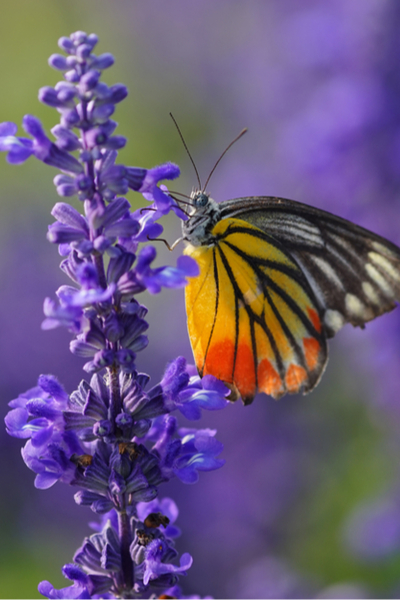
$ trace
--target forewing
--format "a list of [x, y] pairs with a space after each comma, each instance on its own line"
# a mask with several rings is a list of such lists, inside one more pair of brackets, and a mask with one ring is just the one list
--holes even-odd
[[363, 327], [366, 322], [393, 309], [400, 300], [400, 249], [389, 241], [363, 228], [329, 213], [294, 201], [269, 197], [237, 199], [221, 203], [223, 218], [232, 215], [258, 227], [283, 245], [303, 271], [315, 295], [327, 335], [331, 337], [347, 322]]
[[327, 360], [326, 342], [313, 292], [302, 272], [281, 244], [259, 229], [238, 219], [224, 219], [213, 228], [216, 243], [212, 246], [190, 247], [185, 251], [196, 258], [200, 266], [200, 277], [192, 279], [186, 289], [186, 301], [189, 333], [197, 366], [201, 375], [211, 374], [237, 389], [245, 403], [251, 402], [258, 389], [276, 398], [286, 393], [307, 392], [317, 384]]

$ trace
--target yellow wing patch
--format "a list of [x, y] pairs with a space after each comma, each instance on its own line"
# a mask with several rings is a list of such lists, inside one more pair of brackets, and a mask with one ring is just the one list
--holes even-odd
[[216, 243], [209, 246], [188, 246], [185, 252], [197, 260], [200, 267], [200, 276], [191, 279], [186, 289], [186, 304], [189, 334], [197, 367], [201, 375], [211, 374], [236, 388], [246, 403], [251, 402], [258, 390], [277, 398], [288, 392], [308, 391], [316, 385], [323, 370], [327, 357], [326, 343], [314, 297], [303, 274], [297, 265], [277, 242], [259, 229], [239, 219], [226, 218], [216, 224], [212, 232]]

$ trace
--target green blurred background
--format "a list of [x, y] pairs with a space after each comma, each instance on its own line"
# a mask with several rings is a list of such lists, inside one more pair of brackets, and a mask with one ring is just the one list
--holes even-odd
[[[276, 194], [315, 204], [367, 224], [396, 241], [399, 219], [386, 223], [384, 211], [371, 191], [371, 171], [363, 137], [377, 117], [356, 104], [351, 110], [347, 144], [326, 158], [336, 169], [306, 164], [312, 136], [324, 130], [325, 116], [314, 103], [319, 91], [344, 73], [350, 78], [376, 69], [382, 57], [382, 40], [392, 32], [391, 10], [397, 2], [348, 0], [326, 2], [333, 29], [321, 34], [321, 17], [310, 30], [314, 47], [308, 38], [294, 35], [295, 25], [325, 2], [293, 1], [137, 0], [2, 0], [0, 17], [0, 120], [19, 123], [26, 112], [40, 116], [47, 130], [57, 122], [57, 112], [37, 102], [38, 87], [55, 84], [60, 76], [47, 65], [48, 56], [57, 51], [57, 39], [78, 29], [99, 34], [98, 52], [112, 52], [117, 62], [103, 77], [107, 83], [123, 82], [131, 94], [117, 109], [118, 132], [130, 140], [119, 159], [125, 164], [149, 167], [171, 159], [182, 167], [182, 177], [170, 187], [188, 193], [197, 181], [169, 115], [170, 110], [177, 119], [204, 180], [222, 150], [245, 125], [250, 131], [226, 156], [208, 187], [217, 200], [244, 195]], [[246, 583], [252, 564], [261, 564], [264, 556], [275, 556], [317, 590], [345, 582], [360, 586], [354, 593], [394, 597], [400, 578], [400, 558], [396, 549], [378, 560], [366, 561], [352, 554], [343, 539], [346, 520], [359, 503], [397, 489], [398, 415], [373, 398], [382, 383], [374, 370], [377, 364], [395, 362], [388, 345], [395, 342], [379, 332], [399, 326], [393, 315], [386, 315], [362, 332], [345, 329], [333, 343], [329, 367], [318, 390], [306, 398], [286, 398], [279, 403], [260, 396], [249, 409], [238, 404], [219, 414], [206, 415], [205, 425], [217, 428], [225, 445], [223, 473], [204, 474], [197, 486], [170, 485], [170, 492], [186, 514], [178, 522], [186, 533], [178, 545], [180, 552], [191, 551], [195, 562], [185, 584], [188, 592], [219, 596], [252, 595]], [[68, 353], [69, 332], [40, 330], [43, 299], [66, 281], [58, 268], [59, 256], [45, 238], [50, 211], [57, 198], [51, 179], [57, 172], [32, 160], [13, 168], [0, 158], [0, 305], [1, 406], [4, 417], [7, 402], [34, 384], [39, 373], [55, 373], [71, 392], [82, 377], [80, 360]], [[57, 588], [66, 584], [60, 571], [89, 532], [87, 522], [95, 516], [74, 504], [72, 491], [60, 486], [44, 492], [33, 488], [33, 477], [20, 458], [20, 441], [0, 434], [2, 491], [0, 498], [0, 595], [5, 598], [38, 598], [37, 582], [48, 578]], [[157, 382], [167, 361], [180, 353], [192, 359], [186, 332], [183, 292], [175, 290], [143, 300], [149, 307], [150, 343], [139, 366]], [[333, 124], [344, 115], [328, 90], [324, 106]], [[165, 237], [172, 241], [180, 235], [178, 220], [168, 217], [165, 221]], [[179, 249], [171, 257], [160, 243], [158, 264], [175, 264]], [[291, 125], [301, 114], [308, 114], [301, 136]], [[277, 459], [276, 471], [257, 454], [265, 443], [265, 457]], [[293, 426], [297, 441], [286, 455], [285, 444]], [[289, 587], [281, 587], [282, 597], [302, 597]], [[390, 401], [397, 404], [396, 369]], [[382, 136], [376, 143], [381, 150], [390, 142]], [[270, 508], [268, 494], [276, 494], [276, 506]], [[144, 202], [139, 196], [131, 194], [132, 203]], [[361, 126], [357, 120], [359, 113], [367, 113]], [[363, 53], [352, 52], [362, 45]]]

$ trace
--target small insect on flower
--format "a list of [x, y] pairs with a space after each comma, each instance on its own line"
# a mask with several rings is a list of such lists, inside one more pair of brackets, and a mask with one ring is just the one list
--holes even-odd
[[85, 454], [81, 455], [73, 454], [70, 459], [77, 467], [85, 468], [91, 465], [93, 460], [93, 456], [89, 454]]
[[136, 533], [138, 540], [138, 544], [141, 546], [146, 546], [154, 539], [152, 535], [148, 533], [141, 529], [136, 529]]
[[145, 526], [149, 528], [156, 528], [163, 524], [164, 529], [167, 525], [168, 525], [170, 521], [168, 517], [159, 512], [156, 513], [150, 513], [146, 518], [144, 521]]
[[[270, 196], [239, 198], [216, 203], [205, 190], [215, 166], [203, 187], [198, 176], [199, 189], [190, 194], [190, 207], [182, 201], [189, 218], [182, 222], [183, 240], [188, 243], [184, 253], [198, 260], [200, 271], [199, 277], [190, 277], [185, 292], [189, 334], [196, 365], [201, 376], [210, 374], [226, 383], [232, 390], [231, 400], [241, 396], [245, 404], [250, 404], [259, 390], [278, 399], [286, 393], [308, 393], [317, 385], [326, 366], [328, 355], [327, 338], [333, 337], [346, 322], [363, 328], [365, 323], [394, 308], [400, 300], [400, 248], [387, 240], [346, 220], [319, 209], [294, 201]], [[243, 135], [245, 129], [228, 147]]]
[[134, 442], [121, 442], [118, 444], [119, 454], [122, 454], [120, 455], [126, 454], [129, 456], [130, 460], [134, 460], [138, 457], [140, 453], [140, 449], [138, 445]]

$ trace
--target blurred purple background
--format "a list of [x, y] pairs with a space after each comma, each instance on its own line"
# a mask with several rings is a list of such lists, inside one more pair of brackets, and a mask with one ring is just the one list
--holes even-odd
[[[125, 82], [131, 93], [114, 116], [130, 143], [120, 156], [123, 163], [147, 167], [169, 160], [179, 163], [183, 174], [173, 188], [188, 193], [197, 180], [168, 114], [171, 110], [178, 121], [204, 181], [221, 152], [245, 125], [250, 132], [229, 152], [213, 176], [208, 189], [216, 200], [249, 195], [280, 195], [327, 209], [400, 243], [400, 4], [391, 0], [304, 0], [190, 1], [69, 0], [20, 0], [9, 5], [0, 25], [1, 119], [20, 123], [24, 113], [38, 114], [49, 129], [57, 120], [56, 112], [36, 102], [37, 88], [57, 82], [57, 75], [45, 64], [59, 37], [80, 29], [100, 35], [99, 52], [113, 52], [117, 63], [106, 75], [106, 82]], [[183, 584], [185, 592], [217, 597], [270, 598], [397, 597], [400, 587], [400, 481], [397, 457], [400, 443], [400, 310], [369, 324], [364, 332], [347, 326], [330, 345], [331, 360], [319, 388], [308, 397], [288, 397], [279, 402], [260, 395], [249, 408], [238, 404], [205, 416], [203, 425], [217, 429], [227, 463], [220, 471], [203, 474], [197, 485], [169, 484], [162, 494], [173, 496], [181, 509], [178, 525], [184, 530], [177, 547], [194, 555], [194, 564]], [[68, 352], [69, 333], [62, 331], [41, 332], [43, 299], [64, 282], [56, 249], [44, 239], [51, 207], [58, 200], [51, 181], [56, 171], [34, 162], [13, 168], [0, 161], [2, 181], [0, 231], [0, 336], [2, 416], [7, 412], [7, 402], [35, 383], [39, 373], [55, 373], [71, 393], [83, 376], [80, 361]], [[60, 569], [90, 530], [86, 525], [94, 514], [73, 504], [73, 491], [60, 485], [46, 492], [33, 489], [33, 477], [20, 458], [20, 442], [2, 432], [0, 518], [1, 536], [0, 569], [5, 597], [33, 597], [40, 578], [63, 586]], [[168, 291], [160, 296], [140, 299], [149, 306], [150, 344], [138, 365], [158, 381], [168, 360], [180, 354], [192, 359], [186, 331], [183, 291]], [[171, 241], [180, 236], [178, 221], [167, 217], [164, 234]], [[158, 264], [173, 264], [180, 249], [172, 257], [160, 244]], [[139, 206], [143, 199], [137, 194], [130, 199]], [[19, 577], [22, 562], [26, 577]]]

